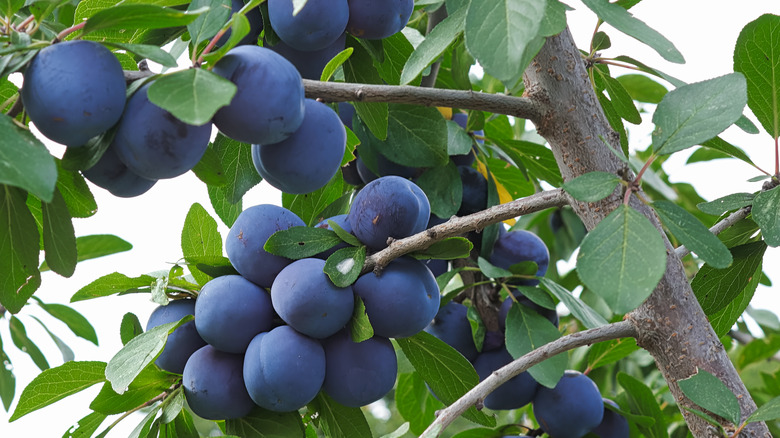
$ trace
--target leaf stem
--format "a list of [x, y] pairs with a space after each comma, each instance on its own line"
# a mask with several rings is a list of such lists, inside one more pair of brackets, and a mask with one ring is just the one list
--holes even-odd
[[35, 19], [35, 16], [31, 14], [17, 26], [16, 25], [16, 30], [20, 32], [24, 31], [25, 27]]
[[123, 420], [132, 414], [157, 402], [163, 400], [170, 392], [166, 391], [136, 407], [125, 412], [105, 429], [101, 435], [105, 435], [105, 433], [112, 429]]
[[204, 49], [201, 53], [196, 59], [195, 53], [193, 54], [192, 65], [194, 67], [198, 67], [202, 64], [204, 56], [208, 54], [214, 48], [217, 43], [227, 31], [226, 27], [222, 27], [217, 33], [210, 41], [208, 45]]
[[52, 42], [52, 44], [61, 41], [68, 35], [76, 31], [83, 29], [87, 23], [87, 20], [80, 23], [65, 29], [58, 34]]
[[[744, 219], [750, 214], [751, 206], [743, 207], [731, 214], [710, 228], [710, 232], [715, 235], [719, 234], [743, 219]], [[675, 253], [680, 259], [691, 252], [689, 249], [681, 245], [675, 249]]]
[[644, 174], [649, 167], [652, 163], [658, 156], [653, 154], [645, 163], [637, 175], [634, 180], [627, 188], [624, 197], [623, 204], [628, 205], [630, 199], [630, 195], [634, 192], [639, 190], [642, 178]]
[[638, 71], [643, 71], [640, 68], [629, 64], [626, 64], [613, 61], [607, 58], [594, 58], [591, 62], [610, 65]]

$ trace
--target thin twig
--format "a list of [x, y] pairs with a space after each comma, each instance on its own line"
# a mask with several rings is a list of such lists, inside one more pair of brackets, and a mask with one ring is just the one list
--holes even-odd
[[458, 90], [419, 87], [415, 86], [375, 85], [350, 83], [325, 82], [303, 79], [307, 98], [320, 98], [326, 101], [333, 102], [349, 101], [356, 102], [375, 102], [400, 103], [427, 106], [436, 106], [456, 108], [478, 110], [528, 119], [535, 122], [541, 121], [545, 108], [542, 103], [523, 97]]
[[[426, 35], [430, 35], [431, 31], [448, 16], [446, 6], [442, 4], [441, 6], [434, 11], [428, 13], [428, 19]], [[422, 77], [421, 84], [422, 87], [434, 87], [435, 85], [441, 62], [439, 59], [430, 66], [430, 73], [427, 75]]]
[[498, 387], [515, 376], [550, 357], [566, 352], [575, 348], [609, 340], [632, 337], [636, 337], [637, 333], [636, 327], [629, 321], [622, 321], [596, 328], [570, 334], [547, 344], [525, 355], [497, 370], [444, 410], [440, 411], [436, 419], [423, 433], [420, 437], [429, 438], [438, 437], [444, 429], [469, 408], [475, 405]]
[[434, 243], [448, 237], [458, 236], [471, 231], [480, 230], [490, 225], [522, 215], [554, 207], [560, 207], [568, 204], [568, 198], [561, 188], [541, 192], [503, 204], [463, 217], [453, 217], [446, 222], [412, 236], [394, 241], [386, 248], [368, 257], [363, 268], [363, 272], [368, 272], [377, 268], [381, 269], [388, 264], [391, 260], [414, 251], [426, 249]]
[[[709, 229], [716, 236], [728, 228], [747, 217], [751, 210], [751, 206], [746, 206], [736, 211]], [[682, 245], [675, 249], [675, 253], [679, 259], [689, 254], [691, 250]]]

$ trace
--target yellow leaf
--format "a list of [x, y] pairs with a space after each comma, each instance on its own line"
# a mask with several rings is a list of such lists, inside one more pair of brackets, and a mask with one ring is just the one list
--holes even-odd
[[452, 108], [444, 107], [437, 107], [437, 108], [442, 115], [443, 115], [445, 119], [450, 120], [452, 119]]
[[[499, 200], [499, 204], [503, 204], [509, 202], [513, 200], [513, 198], [505, 187], [491, 174], [493, 180], [498, 194]], [[487, 167], [481, 161], [477, 160], [477, 169], [487, 180], [488, 176]], [[508, 219], [503, 222], [510, 226], [512, 226], [516, 223], [516, 219]]]

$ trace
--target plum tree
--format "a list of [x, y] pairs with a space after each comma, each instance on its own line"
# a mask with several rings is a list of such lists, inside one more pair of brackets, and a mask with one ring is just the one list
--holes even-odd
[[185, 123], [178, 119], [169, 112], [150, 102], [147, 93], [151, 84], [146, 84], [131, 96], [119, 121], [112, 146], [120, 160], [137, 175], [149, 179], [158, 179], [171, 178], [181, 175], [190, 170], [199, 162], [207, 149], [212, 127], [211, 123], [196, 126]]
[[285, 267], [276, 277], [271, 287], [271, 298], [273, 307], [281, 318], [294, 329], [306, 335], [319, 339], [329, 337], [344, 327], [350, 319], [353, 311], [354, 299], [352, 287], [336, 287], [323, 271], [325, 263], [323, 259], [311, 258], [298, 260]]
[[363, 299], [368, 317], [375, 333], [380, 336], [391, 338], [411, 336], [423, 330], [434, 318], [438, 310], [440, 299], [439, 288], [433, 275], [423, 262], [409, 258], [399, 258], [392, 261], [384, 270], [380, 277], [372, 273], [363, 274], [353, 285], [354, 292]]
[[430, 204], [425, 194], [412, 182], [397, 176], [386, 176], [370, 182], [355, 196], [348, 215], [348, 220], [355, 236], [370, 248], [379, 249], [386, 247], [388, 238], [403, 238], [421, 231], [425, 228], [430, 216]]
[[239, 275], [226, 275], [214, 279], [205, 284], [201, 290], [195, 308], [195, 325], [200, 336], [212, 346], [219, 350], [231, 353], [243, 354], [250, 342], [257, 334], [269, 330], [273, 325], [274, 313], [270, 297], [266, 291], [243, 277]]
[[247, 391], [243, 376], [243, 354], [236, 354], [220, 351], [210, 345], [206, 345], [193, 353], [187, 361], [183, 372], [182, 385], [188, 406], [200, 417], [215, 420], [221, 420], [244, 417], [249, 414], [255, 405]]
[[563, 437], [578, 438], [582, 437], [599, 425], [602, 421], [605, 410], [599, 389], [593, 381], [586, 375], [576, 371], [568, 370], [554, 388], [540, 387], [533, 400], [533, 412], [542, 429], [552, 437]]
[[125, 105], [125, 83], [121, 65], [115, 56], [103, 46], [91, 41], [67, 41], [45, 47], [32, 60], [24, 73], [24, 85], [20, 95], [27, 113], [40, 132], [53, 141], [69, 146], [82, 146], [91, 138], [107, 130], [119, 120]]
[[349, 0], [349, 20], [347, 26], [347, 31], [357, 37], [367, 39], [382, 39], [399, 32], [407, 23], [412, 13], [414, 5], [413, 0]]
[[258, 334], [249, 345], [246, 352], [243, 365], [244, 380], [250, 396], [257, 405], [275, 412], [292, 412], [302, 408], [314, 398], [320, 390], [324, 382], [326, 369], [325, 354], [320, 342], [298, 332], [289, 326], [279, 326], [266, 333]]
[[392, 389], [396, 379], [398, 365], [396, 355], [391, 342], [386, 338], [375, 336], [358, 343], [352, 341], [348, 331], [343, 330], [322, 341], [326, 359], [326, 369], [323, 390], [332, 398], [341, 404], [350, 407], [360, 407], [371, 403], [380, 399]]
[[[523, 407], [534, 400], [540, 385], [533, 378], [528, 372], [523, 372], [500, 386], [485, 398], [483, 406], [495, 410], [509, 410]], [[474, 368], [481, 379], [485, 378], [495, 371], [511, 362], [513, 358], [503, 346], [496, 349], [482, 351], [473, 361]]]
[[332, 44], [344, 33], [349, 19], [349, 8], [346, 0], [308, 0], [301, 10], [294, 14], [294, 5], [292, 0], [268, 0], [268, 18], [275, 32], [282, 41], [289, 46], [300, 51], [314, 51], [323, 49]]
[[84, 178], [96, 185], [109, 191], [112, 195], [120, 197], [135, 197], [147, 192], [158, 180], [149, 179], [142, 177], [131, 170], [120, 160], [113, 147], [109, 147], [103, 154], [97, 163], [88, 169], [82, 172]]
[[337, 114], [326, 105], [311, 99], [305, 99], [305, 116], [299, 128], [287, 138], [275, 144], [252, 144], [252, 160], [259, 174], [271, 185], [287, 193], [300, 194], [312, 192], [324, 186], [339, 170], [346, 146], [346, 133], [343, 125]]
[[237, 88], [236, 96], [230, 104], [219, 109], [213, 117], [213, 123], [223, 134], [238, 141], [255, 144], [271, 144], [280, 142], [296, 131], [303, 121], [304, 115], [304, 93], [300, 74], [292, 64], [279, 54], [263, 47], [246, 45], [233, 48], [213, 67], [213, 72], [233, 82]]
[[282, 207], [269, 204], [260, 204], [246, 209], [239, 214], [230, 230], [226, 239], [225, 250], [232, 266], [243, 276], [258, 285], [266, 288], [270, 287], [276, 275], [286, 266], [292, 262], [292, 260], [265, 252], [263, 247], [270, 236], [275, 232], [297, 226], [305, 226], [304, 222], [292, 212]]
[[[169, 372], [181, 374], [189, 357], [196, 351], [207, 344], [200, 336], [193, 321], [189, 321], [169, 334], [165, 347], [155, 361], [156, 365]], [[185, 316], [195, 314], [195, 300], [191, 299], [173, 300], [164, 306], [160, 306], [151, 313], [146, 326], [147, 331], [162, 324], [178, 321]]]
[[272, 45], [266, 43], [264, 46], [279, 54], [292, 63], [304, 79], [319, 80], [327, 63], [337, 55], [345, 48], [346, 38], [346, 33], [342, 33], [336, 40], [322, 49], [310, 51], [305, 51], [296, 49], [288, 45], [283, 41], [279, 41]]

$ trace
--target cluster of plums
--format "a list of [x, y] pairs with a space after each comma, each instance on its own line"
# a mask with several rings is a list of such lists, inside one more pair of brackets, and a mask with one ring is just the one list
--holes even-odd
[[[347, 31], [356, 37], [379, 39], [400, 31], [406, 24], [413, 10], [413, 0], [311, 0], [294, 16], [292, 0], [269, 0], [268, 19], [281, 41], [273, 51], [256, 45], [263, 21], [257, 9], [249, 11], [250, 35], [213, 66], [213, 71], [237, 85], [237, 93], [229, 105], [220, 109], [212, 119], [213, 125], [229, 138], [252, 144], [253, 161], [260, 175], [273, 186], [289, 193], [308, 193], [325, 185], [339, 169], [346, 142], [346, 135], [337, 115], [325, 105], [305, 98], [300, 72], [307, 68], [300, 60], [315, 58], [325, 62], [342, 49]], [[212, 130], [212, 123], [195, 126], [183, 122], [148, 100], [149, 82], [126, 98], [125, 80], [120, 63], [108, 49], [94, 41], [74, 40], [51, 45], [41, 50], [25, 70], [21, 98], [29, 118], [45, 137], [69, 147], [80, 147], [114, 127], [113, 140], [98, 162], [83, 172], [87, 179], [117, 196], [130, 197], [145, 193], [160, 179], [173, 178], [190, 170], [200, 161], [208, 145]], [[313, 53], [328, 47], [336, 47], [336, 51], [320, 55]], [[234, 13], [243, 7], [241, 0], [233, 0]]]
[[[423, 330], [435, 316], [439, 307], [439, 290], [434, 276], [423, 261], [405, 257], [392, 261], [379, 276], [372, 273], [363, 274], [349, 287], [336, 287], [324, 272], [325, 259], [332, 251], [294, 261], [265, 251], [264, 244], [274, 232], [306, 225], [297, 215], [282, 207], [263, 203], [243, 210], [229, 231], [225, 247], [229, 260], [239, 275], [219, 276], [205, 284], [196, 299], [177, 300], [154, 310], [146, 329], [193, 314], [195, 320], [174, 330], [156, 363], [163, 369], [183, 374], [183, 386], [188, 403], [196, 414], [209, 419], [225, 419], [245, 416], [257, 405], [272, 411], [283, 412], [295, 411], [306, 405], [321, 391], [343, 405], [357, 407], [376, 401], [392, 389], [397, 373], [396, 355], [389, 339], [411, 336]], [[400, 177], [388, 176], [367, 185], [356, 195], [349, 214], [331, 218], [343, 229], [351, 232], [370, 249], [382, 249], [389, 239], [406, 237], [421, 231], [427, 226], [430, 210], [427, 198], [415, 184]], [[348, 326], [353, 314], [356, 297], [362, 299], [375, 336], [361, 342], [353, 342]]]

